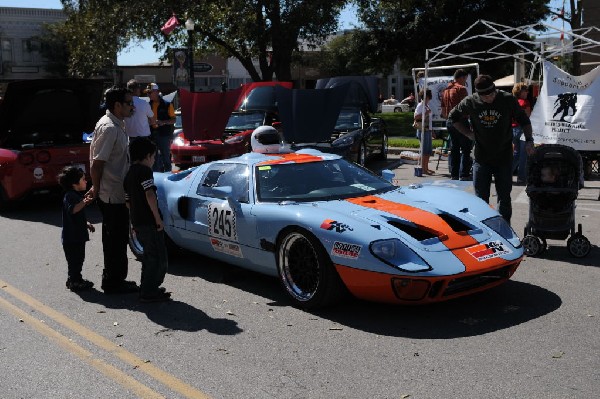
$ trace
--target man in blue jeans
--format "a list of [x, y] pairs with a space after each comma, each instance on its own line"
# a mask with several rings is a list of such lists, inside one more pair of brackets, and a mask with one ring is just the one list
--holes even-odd
[[[497, 90], [492, 79], [489, 75], [480, 75], [475, 80], [475, 93], [463, 99], [449, 114], [449, 119], [453, 121], [453, 126], [461, 133], [475, 142], [473, 173], [473, 183], [476, 195], [489, 204], [492, 177], [494, 180], [497, 194], [498, 210], [504, 219], [510, 224], [512, 209], [510, 193], [512, 189], [512, 166], [513, 152], [512, 141], [513, 137], [511, 124], [514, 117], [523, 129], [526, 140], [526, 151], [530, 156], [534, 151], [531, 122], [523, 109], [512, 94]], [[470, 130], [462, 121], [468, 117], [473, 125]]]
[[[448, 119], [447, 122], [447, 128], [451, 145], [451, 150], [448, 159], [450, 172], [452, 180], [471, 180], [470, 173], [472, 164], [471, 153], [473, 146], [473, 142], [453, 127], [453, 122]], [[448, 118], [450, 111], [464, 99], [469, 94], [465, 85], [469, 74], [463, 69], [457, 69], [453, 76], [453, 81], [449, 83], [442, 93], [442, 117]], [[463, 118], [462, 123], [468, 125], [468, 118]]]
[[158, 85], [155, 83], [150, 83], [147, 90], [150, 100], [150, 104], [156, 120], [156, 124], [151, 126], [151, 136], [158, 148], [158, 152], [153, 169], [159, 172], [170, 172], [172, 168], [171, 163], [171, 157], [170, 148], [173, 136], [174, 126], [176, 119], [174, 108], [172, 104], [167, 102], [161, 97]]

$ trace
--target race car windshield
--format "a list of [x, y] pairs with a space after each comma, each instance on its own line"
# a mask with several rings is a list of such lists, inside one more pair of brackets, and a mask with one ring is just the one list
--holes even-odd
[[332, 200], [371, 195], [389, 191], [396, 189], [394, 185], [363, 168], [342, 159], [328, 161], [264, 165], [256, 166], [257, 197], [259, 202], [274, 202], [293, 201], [300, 202]]
[[265, 113], [261, 111], [257, 111], [255, 112], [248, 112], [232, 113], [228, 121], [227, 125], [225, 129], [228, 130], [242, 131], [247, 130], [254, 129], [264, 124]]
[[335, 130], [340, 131], [346, 131], [359, 129], [360, 125], [360, 112], [357, 110], [342, 110], [339, 115], [335, 128]]

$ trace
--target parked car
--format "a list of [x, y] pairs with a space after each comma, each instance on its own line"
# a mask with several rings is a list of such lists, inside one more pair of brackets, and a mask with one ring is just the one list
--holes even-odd
[[191, 93], [181, 89], [180, 99], [182, 118], [182, 128], [173, 141], [171, 148], [173, 163], [182, 169], [212, 161], [240, 155], [250, 150], [250, 135], [257, 126], [270, 125], [279, 121], [278, 114], [273, 92], [274, 86], [292, 87], [292, 82], [256, 82], [243, 85], [236, 90], [223, 93]]
[[[154, 173], [159, 207], [164, 216], [165, 234], [173, 245], [254, 271], [278, 277], [291, 302], [300, 307], [315, 308], [329, 305], [343, 299], [346, 291], [361, 299], [401, 304], [422, 304], [443, 301], [485, 290], [506, 282], [516, 270], [523, 257], [523, 249], [516, 234], [500, 215], [486, 203], [472, 194], [439, 186], [422, 186], [396, 187], [390, 183], [392, 171], [385, 171], [388, 181], [337, 155], [322, 153], [313, 149], [306, 149], [293, 153], [260, 154], [253, 152], [234, 158], [212, 162], [176, 174]], [[132, 229], [130, 240], [132, 251], [140, 257], [143, 250]]]
[[284, 140], [289, 143], [292, 149], [313, 148], [326, 152], [342, 155], [347, 159], [362, 165], [371, 157], [387, 158], [388, 146], [388, 137], [386, 125], [382, 119], [373, 117], [372, 113], [377, 110], [377, 77], [350, 76], [317, 80], [317, 88], [312, 90], [288, 90], [277, 87], [276, 95], [282, 123]]
[[381, 113], [396, 112], [414, 112], [415, 108], [414, 101], [412, 103], [405, 99], [401, 101], [388, 99], [384, 101], [381, 105]]
[[59, 190], [57, 177], [64, 166], [74, 165], [89, 173], [89, 142], [84, 142], [84, 134], [92, 132], [100, 116], [99, 108], [102, 100], [102, 82], [95, 80], [71, 79], [52, 79], [21, 81], [9, 83], [3, 100], [0, 106], [0, 207], [34, 194], [47, 193], [53, 190]]

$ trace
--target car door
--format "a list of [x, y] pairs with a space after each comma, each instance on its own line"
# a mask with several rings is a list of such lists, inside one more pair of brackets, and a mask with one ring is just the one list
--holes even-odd
[[[249, 166], [245, 164], [224, 162], [210, 165], [197, 183], [196, 187], [189, 191], [189, 216], [186, 222], [186, 230], [191, 233], [197, 243], [202, 246], [204, 250], [218, 258], [227, 260], [231, 257], [244, 258], [243, 246], [255, 246], [256, 234], [254, 219], [250, 212], [249, 179]], [[224, 190], [231, 190], [231, 200], [225, 197]]]

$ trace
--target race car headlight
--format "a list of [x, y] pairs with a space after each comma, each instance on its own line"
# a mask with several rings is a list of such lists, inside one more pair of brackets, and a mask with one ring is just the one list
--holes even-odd
[[411, 249], [398, 239], [389, 239], [387, 240], [383, 240], [375, 241], [370, 244], [370, 250], [373, 255], [385, 263], [400, 270], [408, 272], [421, 272], [431, 270], [431, 266], [429, 265]]
[[242, 135], [235, 135], [225, 140], [225, 143], [231, 144], [240, 142], [244, 141], [244, 136]]
[[483, 221], [484, 224], [497, 233], [502, 237], [508, 240], [513, 239], [511, 238], [516, 238], [516, 234], [511, 227], [502, 216], [497, 216]]
[[184, 139], [180, 136], [176, 136], [172, 143], [173, 144], [177, 146], [184, 146], [185, 144]]

